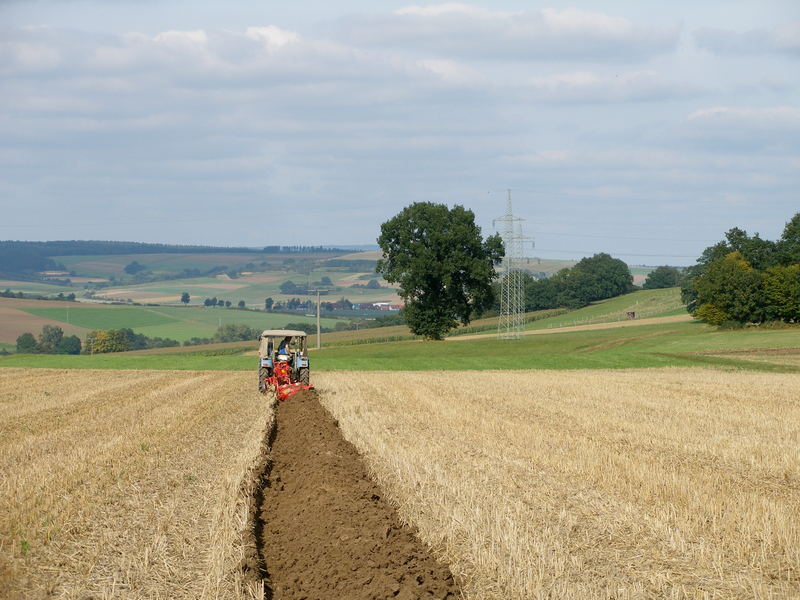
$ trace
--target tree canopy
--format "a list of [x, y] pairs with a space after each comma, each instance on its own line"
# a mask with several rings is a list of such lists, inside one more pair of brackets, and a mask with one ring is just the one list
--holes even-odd
[[750, 237], [745, 230], [734, 228], [725, 233], [725, 240], [705, 249], [695, 265], [688, 269], [682, 287], [682, 297], [689, 312], [699, 319], [714, 325], [733, 323], [761, 323], [769, 321], [800, 322], [800, 212], [786, 224], [780, 239], [775, 242], [761, 239], [757, 233]]
[[387, 282], [400, 284], [399, 294], [405, 300], [404, 317], [412, 332], [430, 339], [441, 339], [444, 334], [459, 323], [468, 324], [473, 315], [478, 315], [492, 306], [495, 296], [490, 282], [498, 276], [494, 268], [502, 259], [504, 251], [501, 239], [497, 234], [483, 239], [480, 228], [475, 224], [474, 213], [459, 205], [449, 208], [445, 205], [419, 201], [408, 206], [381, 226], [381, 233], [377, 241], [383, 253], [376, 268]]
[[527, 277], [525, 284], [525, 298], [526, 310], [537, 310], [561, 307], [572, 308], [580, 308], [592, 302], [621, 295], [632, 291], [632, 277], [626, 263], [605, 253], [599, 253], [589, 257], [585, 257], [571, 268], [563, 269], [549, 278], [537, 280]]
[[679, 285], [681, 280], [681, 273], [677, 268], [669, 266], [659, 266], [647, 275], [646, 279], [643, 285], [643, 289], [658, 289], [674, 287]]

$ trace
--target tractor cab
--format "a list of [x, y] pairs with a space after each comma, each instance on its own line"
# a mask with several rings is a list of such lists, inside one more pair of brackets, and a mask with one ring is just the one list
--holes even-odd
[[258, 388], [263, 394], [273, 388], [281, 400], [288, 398], [300, 389], [310, 389], [309, 382], [310, 378], [309, 361], [307, 350], [307, 333], [299, 330], [264, 330], [259, 337], [259, 371]]

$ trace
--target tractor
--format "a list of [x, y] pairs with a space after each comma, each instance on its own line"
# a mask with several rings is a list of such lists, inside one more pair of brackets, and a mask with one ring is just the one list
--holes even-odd
[[309, 358], [307, 352], [307, 333], [299, 330], [264, 330], [259, 337], [259, 364], [258, 389], [262, 394], [273, 390], [280, 401], [286, 400], [302, 389], [314, 389], [310, 384]]

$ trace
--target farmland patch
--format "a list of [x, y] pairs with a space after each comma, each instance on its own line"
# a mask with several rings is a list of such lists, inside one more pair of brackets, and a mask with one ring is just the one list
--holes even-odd
[[42, 308], [30, 307], [23, 309], [31, 314], [80, 326], [88, 329], [139, 328], [146, 326], [164, 325], [175, 322], [173, 318], [145, 309], [134, 307], [119, 306], [110, 308], [71, 306], [72, 307]]
[[81, 371], [0, 369], [0, 470], [3, 474], [0, 500], [0, 596], [15, 598], [252, 598], [260, 589], [256, 581], [247, 594], [240, 566], [248, 559], [247, 510], [253, 492], [253, 477], [272, 418], [272, 409], [244, 374], [215, 372]]
[[800, 376], [791, 374], [735, 373], [696, 368], [622, 371], [438, 372], [318, 372], [316, 379], [322, 401], [337, 419], [346, 438], [359, 449], [382, 488], [428, 544], [443, 548], [446, 561], [464, 578], [467, 599], [594, 598], [800, 598]]
[[18, 300], [8, 299], [0, 299], [0, 340], [12, 345], [19, 335], [28, 332], [37, 336], [44, 325], [52, 325], [61, 326], [67, 335], [75, 334], [82, 336], [88, 330], [75, 324], [67, 325], [54, 318], [29, 312], [24, 303]]

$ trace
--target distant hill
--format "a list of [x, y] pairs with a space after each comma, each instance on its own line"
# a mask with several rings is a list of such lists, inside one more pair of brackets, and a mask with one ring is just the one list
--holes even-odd
[[167, 254], [238, 254], [291, 255], [312, 253], [321, 254], [341, 254], [348, 251], [324, 246], [266, 246], [262, 248], [205, 246], [201, 245], [179, 245], [116, 241], [73, 240], [69, 241], [8, 241], [0, 241], [0, 277], [29, 279], [35, 279], [38, 272], [64, 270], [64, 265], [53, 257]]

